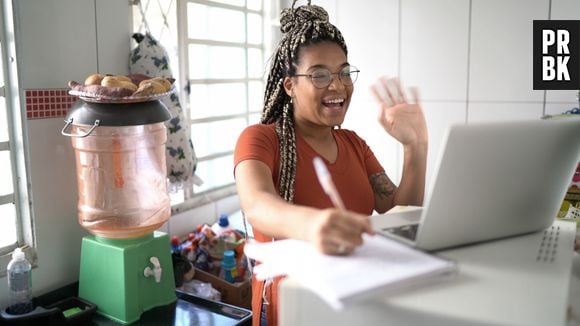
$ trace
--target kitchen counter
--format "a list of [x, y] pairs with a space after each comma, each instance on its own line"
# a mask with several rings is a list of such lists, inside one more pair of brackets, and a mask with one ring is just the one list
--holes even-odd
[[[132, 325], [214, 325], [218, 326], [235, 325], [250, 325], [252, 313], [246, 309], [226, 304], [205, 299], [177, 291], [176, 292], [178, 299], [175, 303], [168, 305], [154, 308], [143, 313], [140, 320]], [[76, 296], [78, 292], [78, 283], [74, 283], [33, 299], [36, 306], [45, 307], [64, 299]], [[8, 323], [0, 318], [0, 325], [28, 325], [32, 324], [53, 325], [63, 325], [62, 316], [60, 320], [54, 317], [46, 316], [41, 319], [30, 319], [17, 323]], [[65, 323], [65, 325], [124, 325], [95, 313], [87, 319], [73, 323]]]

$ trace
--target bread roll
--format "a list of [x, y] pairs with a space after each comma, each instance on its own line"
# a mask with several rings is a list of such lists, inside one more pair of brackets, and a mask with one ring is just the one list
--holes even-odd
[[149, 83], [141, 83], [137, 90], [133, 94], [133, 96], [144, 97], [150, 96], [154, 94], [154, 86]]
[[112, 98], [119, 97], [125, 97], [130, 96], [134, 93], [129, 89], [121, 87], [107, 87], [99, 85], [83, 85], [78, 83], [74, 81], [69, 81], [69, 87], [74, 90], [89, 94], [93, 96], [101, 96], [114, 97]]
[[166, 79], [161, 77], [154, 77], [156, 78], [152, 78], [151, 81], [158, 82], [164, 86], [165, 90], [164, 92], [166, 92], [170, 90], [172, 86], [172, 83]]
[[134, 94], [134, 96], [150, 96], [156, 94], [164, 93], [165, 92], [165, 88], [161, 83], [150, 80], [146, 80], [146, 81], [141, 82], [138, 89], [137, 90]]
[[153, 93], [157, 94], [166, 92], [166, 89], [164, 85], [160, 82], [153, 79], [143, 80], [139, 85], [139, 87], [145, 86], [150, 84], [153, 90]]
[[121, 81], [131, 82], [132, 84], [132, 80], [127, 76], [123, 75], [115, 75], [114, 78]]
[[116, 87], [125, 88], [130, 90], [134, 93], [137, 89], [137, 86], [131, 82], [129, 81], [119, 79], [117, 76], [105, 76], [101, 82], [101, 86], [110, 87]]
[[97, 73], [96, 73], [87, 77], [84, 82], [84, 85], [100, 85], [102, 80], [105, 76], [105, 75]]
[[109, 87], [120, 87], [121, 81], [117, 79], [113, 76], [106, 76], [102, 79], [101, 84], [102, 86]]
[[129, 81], [121, 81], [121, 85], [120, 87], [128, 89], [132, 91], [133, 92], [134, 92], [139, 88], [136, 85]]

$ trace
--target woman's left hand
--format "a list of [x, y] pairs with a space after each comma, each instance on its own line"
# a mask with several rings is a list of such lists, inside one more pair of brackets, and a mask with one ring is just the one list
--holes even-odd
[[426, 144], [428, 139], [426, 123], [419, 101], [418, 90], [415, 88], [410, 88], [411, 94], [411, 98], [409, 102], [400, 84], [398, 78], [391, 78], [381, 77], [378, 82], [371, 86], [371, 90], [380, 105], [380, 112], [378, 117], [378, 121], [389, 134], [404, 145], [412, 145]]

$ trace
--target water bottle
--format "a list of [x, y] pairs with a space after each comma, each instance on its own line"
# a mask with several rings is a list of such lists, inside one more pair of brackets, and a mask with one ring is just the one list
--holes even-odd
[[235, 254], [233, 250], [226, 250], [223, 255], [222, 266], [223, 279], [230, 283], [234, 283], [238, 276], [238, 270], [236, 264], [235, 258]]
[[8, 308], [7, 312], [13, 315], [18, 315], [27, 313], [33, 311], [31, 278], [31, 264], [26, 260], [25, 255], [20, 248], [16, 248], [12, 255], [12, 259], [7, 266], [8, 284], [10, 299], [10, 305]]
[[213, 224], [211, 228], [215, 235], [219, 236], [224, 232], [231, 229], [229, 225], [229, 220], [227, 215], [225, 214], [221, 214], [217, 222]]

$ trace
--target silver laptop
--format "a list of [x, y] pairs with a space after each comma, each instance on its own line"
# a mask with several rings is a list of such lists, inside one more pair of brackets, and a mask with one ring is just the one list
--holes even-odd
[[553, 223], [580, 158], [580, 119], [565, 119], [455, 125], [447, 130], [431, 187], [423, 209], [411, 210], [403, 213], [373, 216], [373, 225], [379, 233], [402, 241], [425, 250], [435, 250], [512, 236], [545, 229]]

